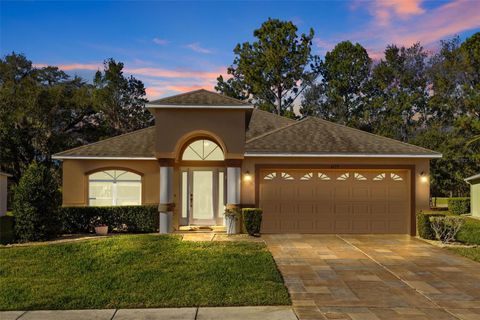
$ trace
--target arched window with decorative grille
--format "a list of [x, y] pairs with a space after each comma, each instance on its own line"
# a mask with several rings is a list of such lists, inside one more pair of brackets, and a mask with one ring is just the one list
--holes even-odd
[[129, 171], [121, 170], [107, 170], [94, 173], [89, 175], [89, 206], [114, 206], [137, 205], [142, 205], [142, 183], [140, 175]]
[[221, 147], [216, 143], [210, 140], [206, 139], [202, 139], [191, 142], [184, 150], [182, 156], [182, 160], [193, 161], [224, 161], [224, 153]]

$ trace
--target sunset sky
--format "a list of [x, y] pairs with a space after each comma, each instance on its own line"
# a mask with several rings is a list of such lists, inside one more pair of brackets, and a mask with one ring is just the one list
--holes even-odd
[[225, 73], [226, 68], [233, 60], [232, 50], [238, 42], [253, 41], [253, 30], [269, 17], [293, 21], [303, 33], [311, 27], [315, 30], [314, 52], [322, 56], [340, 41], [347, 39], [365, 46], [373, 59], [380, 59], [385, 46], [392, 43], [408, 46], [419, 40], [428, 50], [435, 50], [440, 40], [458, 34], [463, 39], [480, 30], [480, 0], [431, 1], [411, 0], [391, 0], [363, 1], [355, 0], [350, 1], [259, 1], [237, 2], [233, 1], [121, 2], [57, 2], [0, 2], [0, 52], [2, 56], [13, 51], [24, 54], [38, 66], [55, 65], [70, 73], [79, 75], [90, 81], [104, 59], [111, 57], [125, 63], [125, 72], [133, 75], [144, 82], [150, 99], [200, 88], [213, 89], [218, 75]]

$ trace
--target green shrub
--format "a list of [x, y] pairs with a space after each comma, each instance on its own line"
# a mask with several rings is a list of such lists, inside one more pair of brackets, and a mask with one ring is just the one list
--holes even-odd
[[465, 242], [463, 243], [469, 244], [473, 244], [480, 245], [480, 220], [473, 218], [466, 218], [466, 221], [464, 225], [459, 232], [457, 236], [458, 241]]
[[97, 207], [61, 207], [60, 214], [62, 221], [62, 228], [64, 233], [84, 233], [93, 231], [92, 220], [99, 219], [109, 226], [109, 231], [140, 233], [149, 232], [154, 232], [158, 231], [159, 223], [159, 216], [157, 206], [150, 205], [148, 206], [119, 206]]
[[470, 198], [449, 198], [448, 201], [448, 208], [451, 213], [459, 215], [460, 214], [465, 214], [470, 213]]
[[242, 211], [243, 222], [245, 229], [249, 235], [256, 235], [260, 234], [260, 231], [262, 219], [262, 215], [263, 211], [261, 209], [257, 208], [243, 208]]
[[15, 217], [15, 230], [16, 236], [19, 241], [34, 241], [47, 240], [56, 237], [60, 229], [58, 213], [61, 197], [57, 180], [52, 170], [42, 165], [32, 163], [24, 173], [14, 191], [14, 198], [13, 209]]
[[449, 216], [440, 216], [442, 217], [436, 216], [438, 217], [430, 217], [429, 219], [431, 227], [435, 234], [435, 238], [445, 243], [453, 242], [457, 240], [457, 235], [460, 230], [465, 223], [465, 219], [463, 217]]
[[0, 244], [6, 244], [13, 243], [15, 239], [14, 223], [15, 219], [13, 216], [0, 216]]
[[417, 220], [417, 227], [418, 235], [422, 238], [432, 240], [436, 239], [435, 238], [435, 233], [431, 226], [430, 217], [434, 217], [443, 216], [445, 215], [438, 213], [425, 213], [421, 211], [419, 212], [418, 212], [416, 216]]

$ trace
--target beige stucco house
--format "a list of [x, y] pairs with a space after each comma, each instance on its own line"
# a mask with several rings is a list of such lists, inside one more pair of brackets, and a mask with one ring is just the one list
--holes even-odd
[[63, 206], [158, 204], [161, 217], [160, 232], [169, 232], [184, 226], [222, 226], [224, 207], [261, 207], [264, 211], [262, 229], [264, 233], [392, 233], [415, 234], [415, 211], [429, 208], [429, 160], [442, 156], [436, 152], [312, 117], [296, 121], [255, 109], [249, 104], [207, 90], [199, 90], [150, 102], [147, 106], [155, 117], [155, 126], [58, 153], [54, 157], [63, 161]]
[[0, 216], [2, 216], [6, 214], [7, 208], [7, 204], [8, 184], [8, 178], [12, 176], [12, 175], [2, 172], [0, 172]]

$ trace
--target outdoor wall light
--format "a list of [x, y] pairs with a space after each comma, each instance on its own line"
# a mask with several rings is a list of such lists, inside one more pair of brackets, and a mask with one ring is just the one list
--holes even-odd
[[424, 172], [423, 170], [420, 174], [420, 179], [422, 183], [424, 183], [428, 182], [428, 177]]
[[246, 172], [243, 177], [243, 179], [245, 182], [249, 182], [252, 181], [252, 177], [250, 173], [248, 172], [250, 171], [246, 171]]

